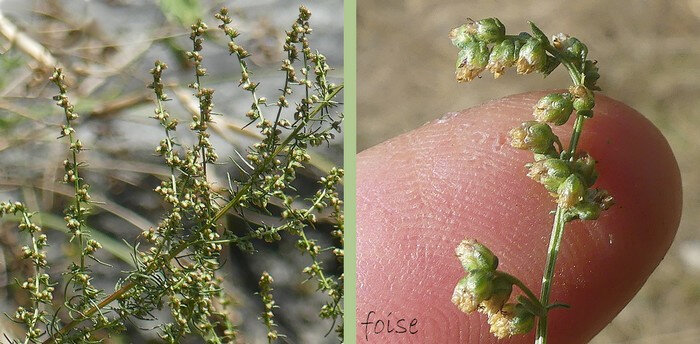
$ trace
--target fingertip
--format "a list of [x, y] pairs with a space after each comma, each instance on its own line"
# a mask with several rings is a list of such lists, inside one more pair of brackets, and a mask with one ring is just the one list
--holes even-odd
[[[368, 310], [401, 312], [423, 318], [423, 337], [414, 337], [407, 342], [418, 343], [439, 338], [445, 342], [492, 341], [484, 318], [460, 313], [448, 300], [456, 281], [464, 274], [452, 251], [464, 237], [473, 237], [488, 244], [500, 256], [503, 269], [517, 273], [534, 291], [539, 288], [551, 223], [552, 201], [542, 187], [525, 176], [524, 164], [532, 159], [531, 154], [508, 147], [506, 132], [531, 116], [532, 106], [544, 92], [511, 96], [457, 113], [451, 113], [424, 126], [360, 153], [357, 161], [358, 285], [358, 320]], [[618, 202], [597, 221], [575, 222], [568, 225], [557, 269], [552, 299], [572, 304], [572, 309], [552, 311], [552, 342], [584, 343], [609, 322], [638, 290], [668, 249], [680, 221], [681, 198], [679, 169], [668, 144], [659, 131], [639, 113], [623, 104], [603, 96], [597, 96], [594, 118], [586, 122], [580, 146], [596, 158], [600, 177], [595, 187], [608, 188]], [[570, 125], [555, 129], [563, 137], [568, 137]], [[527, 336], [509, 342], [527, 342]], [[385, 341], [396, 338], [374, 336]]]

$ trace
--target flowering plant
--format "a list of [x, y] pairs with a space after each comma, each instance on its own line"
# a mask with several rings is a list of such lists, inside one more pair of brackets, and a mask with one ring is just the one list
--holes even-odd
[[[308, 198], [293, 185], [299, 170], [310, 162], [309, 149], [329, 142], [341, 128], [343, 115], [333, 110], [343, 86], [329, 83], [327, 58], [310, 47], [310, 11], [302, 6], [296, 19], [286, 34], [283, 50], [286, 56], [280, 67], [285, 77], [277, 101], [271, 105], [256, 92], [258, 87], [247, 64], [250, 53], [237, 42], [239, 32], [231, 26], [232, 20], [226, 8], [217, 13], [218, 27], [228, 41], [228, 49], [241, 73], [239, 86], [252, 97], [246, 115], [259, 131], [262, 138], [250, 147], [241, 162], [234, 159], [240, 178], [228, 180], [228, 187], [215, 186], [210, 176], [219, 159], [210, 136], [210, 129], [216, 121], [213, 99], [214, 89], [205, 87], [204, 38], [214, 33], [202, 20], [191, 26], [192, 49], [185, 54], [193, 67], [193, 82], [189, 85], [198, 106], [189, 127], [196, 141], [189, 146], [175, 136], [179, 123], [164, 106], [169, 99], [163, 77], [168, 65], [157, 60], [151, 70], [155, 107], [152, 118], [162, 126], [163, 138], [154, 150], [170, 172], [155, 189], [168, 209], [158, 225], [143, 231], [140, 242], [131, 245], [133, 269], [124, 273], [112, 292], [96, 288], [94, 264], [105, 264], [94, 255], [102, 248], [87, 223], [93, 203], [83, 170], [87, 162], [80, 158], [86, 148], [79, 138], [77, 124], [79, 117], [69, 98], [68, 79], [62, 68], [56, 68], [51, 79], [60, 92], [53, 98], [62, 109], [65, 120], [60, 129], [60, 137], [68, 142], [68, 157], [64, 162], [64, 182], [73, 188], [72, 201], [64, 212], [69, 241], [81, 254], [62, 274], [52, 271], [47, 259], [48, 238], [32, 218], [35, 214], [20, 202], [0, 202], [0, 216], [12, 217], [19, 222], [19, 231], [27, 233], [27, 245], [22, 248], [21, 258], [31, 262], [33, 274], [17, 284], [28, 293], [29, 304], [18, 307], [12, 319], [25, 326], [24, 339], [5, 337], [11, 343], [99, 343], [111, 334], [121, 332], [135, 319], [156, 322], [159, 336], [168, 343], [178, 343], [193, 335], [209, 343], [231, 343], [240, 338], [229, 311], [232, 307], [231, 297], [224, 290], [221, 269], [224, 262], [222, 251], [226, 245], [253, 255], [261, 240], [268, 243], [280, 241], [283, 235], [294, 238], [300, 251], [311, 258], [303, 273], [315, 281], [326, 302], [320, 306], [319, 317], [333, 320], [336, 333], [342, 338], [343, 276], [333, 274], [324, 267], [322, 256], [328, 255], [343, 262], [343, 204], [339, 191], [344, 171], [336, 167], [329, 168], [326, 176], [318, 178], [316, 187]], [[264, 311], [260, 317], [267, 330], [267, 340], [271, 343], [280, 338], [274, 318], [277, 307], [273, 297], [273, 277], [265, 271], [257, 284]], [[270, 215], [273, 203], [283, 209], [271, 224], [262, 223], [244, 228], [232, 228], [222, 223], [228, 213], [244, 218], [254, 213]], [[335, 242], [323, 245], [308, 235], [308, 230], [316, 228], [320, 214], [331, 224]], [[170, 316], [159, 319], [154, 312], [167, 308]], [[289, 99], [294, 92], [299, 94], [298, 101]]]
[[[587, 153], [576, 150], [586, 120], [592, 117], [595, 103], [594, 91], [600, 90], [596, 83], [599, 77], [597, 62], [588, 59], [588, 47], [576, 38], [561, 33], [553, 36], [551, 40], [534, 24], [530, 23], [532, 34], [523, 32], [517, 35], [507, 35], [504, 25], [495, 17], [475, 21], [471, 20], [449, 32], [452, 43], [459, 48], [456, 77], [459, 82], [469, 82], [488, 69], [497, 78], [504, 74], [506, 69], [515, 66], [517, 74], [542, 73], [545, 77], [562, 64], [567, 70], [573, 83], [566, 92], [557, 92], [546, 95], [535, 104], [533, 111], [534, 120], [524, 122], [509, 132], [511, 147], [532, 151], [535, 161], [526, 165], [529, 177], [542, 184], [557, 203], [542, 284], [541, 294], [538, 299], [519, 279], [498, 269], [498, 259], [487, 247], [473, 239], [465, 239], [455, 250], [467, 274], [455, 287], [452, 300], [463, 312], [469, 313], [477, 310], [487, 314], [491, 330], [498, 339], [529, 332], [537, 322], [536, 343], [544, 344], [547, 340], [547, 316], [549, 309], [569, 306], [557, 303], [549, 304], [549, 298], [555, 265], [566, 223], [575, 220], [596, 220], [603, 210], [613, 206], [613, 199], [606, 190], [593, 188], [598, 175], [594, 158]], [[552, 130], [551, 125], [560, 126], [568, 122], [573, 113], [575, 118], [568, 147], [564, 147], [560, 139]], [[509, 303], [514, 285], [525, 293]]]

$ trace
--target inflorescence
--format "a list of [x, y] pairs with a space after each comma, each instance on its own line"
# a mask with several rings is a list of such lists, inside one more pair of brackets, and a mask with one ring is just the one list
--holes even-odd
[[[88, 225], [90, 198], [81, 168], [86, 164], [77, 157], [85, 148], [75, 133], [77, 115], [68, 98], [64, 72], [57, 68], [51, 79], [61, 92], [54, 98], [66, 114], [60, 136], [69, 140], [69, 158], [64, 163], [65, 171], [64, 182], [74, 186], [74, 200], [66, 209], [65, 218], [70, 240], [80, 251], [79, 260], [71, 264], [65, 275], [64, 307], [52, 304], [56, 284], [49, 278], [46, 254], [47, 238], [31, 220], [33, 215], [22, 203], [0, 203], [0, 216], [8, 214], [18, 218], [20, 231], [29, 233], [30, 245], [22, 247], [22, 256], [34, 265], [34, 274], [19, 285], [29, 293], [31, 304], [17, 309], [14, 319], [26, 326], [26, 340], [7, 339], [14, 343], [100, 343], [108, 334], [121, 332], [132, 319], [156, 321], [160, 338], [169, 343], [179, 343], [192, 334], [209, 343], [237, 342], [238, 332], [228, 313], [232, 303], [222, 286], [222, 252], [228, 245], [254, 255], [258, 238], [265, 242], [280, 241], [284, 234], [296, 239], [299, 250], [311, 257], [309, 265], [302, 272], [317, 281], [318, 289], [329, 300], [319, 309], [319, 318], [332, 319], [339, 338], [343, 336], [342, 322], [343, 276], [323, 268], [324, 252], [341, 262], [343, 257], [343, 205], [338, 189], [342, 182], [343, 170], [335, 167], [319, 178], [317, 191], [306, 198], [293, 186], [299, 170], [310, 163], [309, 148], [329, 143], [341, 129], [342, 114], [332, 110], [340, 103], [336, 99], [344, 87], [328, 81], [329, 66], [324, 56], [310, 47], [310, 11], [301, 6], [298, 18], [287, 32], [283, 49], [286, 56], [279, 69], [284, 73], [284, 83], [272, 114], [267, 114], [267, 100], [256, 93], [257, 85], [246, 62], [250, 55], [237, 41], [239, 34], [231, 25], [233, 21], [225, 8], [216, 14], [220, 28], [229, 40], [229, 53], [234, 56], [241, 71], [239, 87], [251, 94], [252, 104], [245, 115], [258, 129], [263, 139], [250, 147], [242, 164], [235, 161], [241, 177], [230, 181], [228, 188], [215, 185], [208, 176], [219, 159], [209, 136], [215, 121], [213, 90], [204, 86], [207, 73], [203, 59], [204, 38], [211, 33], [206, 24], [199, 21], [191, 27], [192, 50], [185, 55], [193, 64], [194, 80], [190, 85], [199, 107], [189, 126], [196, 139], [189, 147], [177, 139], [178, 122], [164, 106], [169, 99], [163, 77], [168, 65], [158, 60], [151, 71], [155, 105], [153, 117], [163, 129], [164, 137], [154, 150], [171, 172], [155, 189], [167, 207], [158, 225], [143, 232], [141, 243], [133, 245], [134, 268], [121, 279], [110, 295], [93, 286], [89, 260], [101, 263], [94, 254], [102, 245], [91, 238]], [[272, 277], [265, 272], [258, 283], [265, 312], [260, 317], [267, 329], [270, 344], [280, 337], [273, 319], [273, 309], [277, 308], [272, 295]], [[270, 204], [282, 204], [283, 212], [274, 225], [262, 223], [242, 229], [227, 227], [224, 219], [228, 213], [245, 219], [252, 211], [270, 215]], [[324, 247], [306, 234], [308, 230], [315, 229], [320, 215], [333, 226], [332, 237], [339, 239], [331, 247]], [[155, 319], [154, 311], [169, 309], [171, 321]], [[293, 102], [290, 96], [296, 92], [300, 100]]]
[[[532, 330], [535, 316], [538, 320], [537, 343], [546, 343], [547, 310], [560, 304], [549, 305], [549, 296], [555, 263], [565, 223], [575, 220], [597, 220], [602, 212], [613, 205], [613, 199], [606, 190], [592, 188], [597, 178], [596, 162], [590, 154], [576, 150], [585, 119], [592, 118], [595, 101], [593, 91], [600, 90], [596, 83], [599, 77], [596, 62], [587, 59], [588, 47], [576, 38], [561, 33], [553, 36], [551, 42], [538, 27], [531, 23], [532, 34], [507, 35], [503, 24], [496, 17], [475, 21], [471, 20], [449, 32], [452, 43], [460, 49], [456, 67], [456, 77], [459, 82], [469, 82], [488, 69], [497, 78], [504, 74], [507, 68], [515, 67], [518, 74], [541, 73], [546, 77], [560, 65], [565, 65], [573, 82], [567, 92], [555, 92], [542, 97], [535, 105], [533, 111], [534, 120], [524, 122], [509, 132], [511, 146], [534, 153], [534, 161], [526, 165], [529, 177], [544, 186], [557, 203], [540, 298], [538, 299], [516, 278], [496, 270], [498, 260], [487, 247], [471, 239], [464, 240], [457, 249], [457, 255], [468, 274], [456, 286], [452, 300], [463, 312], [470, 313], [477, 309], [488, 314], [492, 332], [500, 339]], [[575, 113], [574, 129], [568, 147], [564, 147], [560, 139], [553, 131], [551, 125], [560, 126], [568, 122]], [[519, 297], [516, 303], [507, 303], [514, 283], [529, 297]]]
[[[499, 338], [505, 338], [514, 335], [528, 332], [533, 328], [535, 314], [541, 314], [541, 307], [538, 299], [514, 277], [498, 269], [498, 259], [487, 247], [473, 239], [468, 239], [461, 242], [455, 251], [457, 256], [468, 275], [462, 278], [456, 286], [451, 300], [462, 312], [469, 313], [477, 310], [487, 315], [491, 332]], [[508, 302], [511, 297], [514, 285], [520, 286], [529, 298], [520, 298], [517, 303]]]
[[0, 202], [0, 219], [5, 215], [14, 215], [19, 217], [19, 231], [28, 233], [30, 238], [30, 244], [21, 247], [21, 258], [30, 262], [33, 267], [33, 275], [22, 281], [17, 281], [19, 287], [27, 292], [30, 300], [28, 307], [18, 307], [12, 320], [24, 324], [26, 331], [24, 340], [16, 343], [38, 343], [50, 324], [50, 313], [47, 311], [52, 303], [55, 283], [51, 281], [50, 277], [46, 272], [48, 268], [47, 253], [45, 249], [48, 245], [48, 240], [46, 235], [42, 233], [42, 228], [31, 220], [34, 214], [28, 211], [26, 206], [19, 202]]

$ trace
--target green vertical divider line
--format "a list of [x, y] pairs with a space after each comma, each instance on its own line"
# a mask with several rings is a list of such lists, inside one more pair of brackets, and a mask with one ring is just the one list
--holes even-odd
[[356, 237], [356, 136], [356, 91], [357, 87], [356, 78], [356, 0], [344, 0], [344, 7], [344, 111], [345, 115], [344, 126], [344, 167], [345, 171], [344, 192], [344, 212], [345, 216], [344, 261], [344, 344], [354, 344], [356, 340]]

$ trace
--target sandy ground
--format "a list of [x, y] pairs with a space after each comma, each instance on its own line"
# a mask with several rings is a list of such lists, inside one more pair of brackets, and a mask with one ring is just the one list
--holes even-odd
[[469, 107], [490, 99], [534, 89], [560, 87], [569, 83], [565, 73], [558, 71], [546, 79], [536, 76], [520, 77], [510, 73], [498, 80], [487, 77], [472, 83], [459, 85], [453, 79], [456, 51], [446, 37], [449, 29], [462, 23], [467, 17], [478, 18], [498, 16], [512, 33], [527, 30], [526, 20], [532, 20], [548, 33], [565, 31], [588, 43], [591, 57], [598, 60], [602, 76], [599, 83], [607, 95], [630, 104], [656, 124], [668, 139], [677, 157], [683, 176], [684, 198], [684, 214], [676, 240], [667, 256], [639, 293], [608, 327], [595, 338], [593, 343], [657, 343], [661, 341], [680, 343], [697, 343], [700, 339], [700, 234], [698, 208], [700, 204], [700, 175], [695, 171], [700, 157], [700, 118], [698, 114], [700, 84], [697, 79], [699, 72], [700, 48], [696, 35], [700, 30], [700, 0], [668, 1], [582, 1], [578, 2], [544, 1], [455, 1], [389, 0], [380, 1], [358, 0], [358, 151], [414, 128], [447, 112]]

